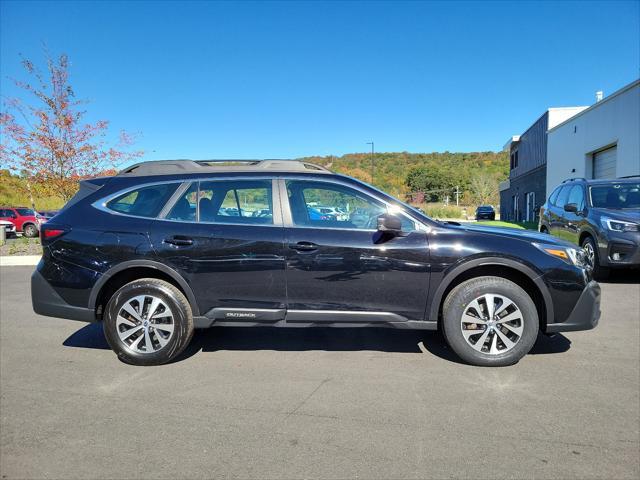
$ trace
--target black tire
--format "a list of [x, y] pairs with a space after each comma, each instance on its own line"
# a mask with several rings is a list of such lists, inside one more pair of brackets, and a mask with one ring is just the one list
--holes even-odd
[[38, 236], [38, 231], [37, 227], [33, 224], [29, 223], [30, 224], [23, 225], [23, 233], [25, 237], [33, 238]]
[[545, 227], [544, 225], [540, 227], [540, 232], [545, 234], [549, 234], [549, 231], [546, 226]]
[[[103, 329], [107, 341], [120, 360], [129, 364], [143, 366], [159, 365], [169, 362], [181, 353], [190, 342], [194, 331], [194, 326], [191, 308], [186, 298], [180, 290], [173, 285], [165, 281], [152, 278], [144, 278], [129, 283], [120, 288], [110, 299], [105, 310]], [[148, 353], [134, 351], [119, 337], [118, 330], [117, 317], [126, 303], [141, 295], [153, 296], [160, 299], [168, 307], [173, 318], [173, 330], [166, 345]], [[155, 338], [157, 344], [157, 337], [152, 336], [148, 338]], [[131, 337], [137, 338], [137, 334]]]
[[[539, 329], [539, 320], [536, 307], [531, 297], [518, 285], [511, 281], [501, 277], [485, 276], [468, 280], [455, 287], [448, 295], [443, 306], [443, 333], [448, 344], [461, 359], [470, 364], [478, 366], [506, 366], [515, 364], [530, 351], [536, 341]], [[485, 294], [494, 294], [506, 297], [512, 301], [520, 310], [522, 331], [520, 337], [513, 347], [502, 353], [492, 354], [476, 350], [464, 337], [461, 324], [462, 317], [471, 302]], [[475, 337], [476, 343], [481, 337]], [[490, 335], [496, 336], [497, 332]]]
[[610, 269], [606, 267], [602, 267], [600, 264], [600, 260], [599, 251], [595, 241], [592, 236], [586, 236], [582, 241], [580, 245], [585, 251], [589, 252], [589, 248], [592, 252], [593, 264], [593, 277], [597, 280], [606, 280], [610, 273]]

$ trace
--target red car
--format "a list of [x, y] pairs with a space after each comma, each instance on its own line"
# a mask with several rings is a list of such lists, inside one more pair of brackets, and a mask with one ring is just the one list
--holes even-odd
[[17, 232], [22, 232], [25, 237], [37, 237], [40, 229], [40, 225], [46, 221], [46, 219], [30, 208], [24, 207], [0, 207], [0, 220], [7, 220], [14, 224]]

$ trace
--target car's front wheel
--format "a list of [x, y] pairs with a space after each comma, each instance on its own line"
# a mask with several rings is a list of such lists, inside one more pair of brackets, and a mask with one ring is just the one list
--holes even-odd
[[448, 344], [459, 357], [470, 364], [481, 366], [505, 366], [515, 364], [530, 351], [536, 340], [539, 328], [539, 321], [536, 307], [531, 297], [516, 283], [501, 277], [485, 276], [468, 280], [455, 287], [448, 295], [443, 306], [443, 331]]
[[110, 346], [120, 359], [126, 363], [143, 366], [164, 364], [172, 360], [184, 350], [192, 338], [194, 329], [191, 308], [183, 293], [173, 285], [163, 280], [147, 278], [130, 282], [119, 289], [110, 299], [105, 310], [103, 326], [105, 336]]
[[581, 246], [584, 250], [588, 260], [592, 267], [593, 271], [593, 275], [595, 279], [600, 280], [605, 280], [608, 276], [610, 272], [609, 268], [600, 266], [600, 261], [598, 249], [595, 240], [591, 236], [587, 236], [581, 241]]

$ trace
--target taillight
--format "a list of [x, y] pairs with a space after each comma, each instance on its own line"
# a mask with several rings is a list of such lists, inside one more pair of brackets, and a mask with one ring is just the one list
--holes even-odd
[[65, 230], [61, 229], [48, 229], [44, 230], [44, 238], [50, 239], [56, 237], [65, 233]]
[[40, 233], [41, 243], [45, 244], [57, 238], [70, 231], [69, 227], [62, 225], [52, 225], [48, 223], [43, 223], [40, 228]]

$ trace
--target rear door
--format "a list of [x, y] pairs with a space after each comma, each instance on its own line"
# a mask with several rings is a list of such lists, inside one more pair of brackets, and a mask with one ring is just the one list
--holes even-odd
[[286, 299], [284, 246], [283, 239], [284, 234], [278, 200], [274, 203], [273, 180], [265, 178], [255, 179], [244, 177], [239, 179], [203, 180], [183, 185], [157, 220], [151, 222], [150, 235], [153, 246], [163, 263], [179, 271], [190, 285], [196, 298], [201, 314], [220, 320], [270, 321], [283, 319]]
[[[290, 179], [281, 181], [280, 188], [285, 226], [287, 269], [288, 322], [321, 322], [340, 323], [390, 321], [423, 320], [429, 285], [428, 245], [426, 232], [415, 221], [403, 216], [403, 226], [406, 236], [382, 240], [377, 228], [377, 217], [389, 209], [385, 203], [353, 187], [328, 180]], [[313, 204], [329, 205], [347, 212], [340, 221], [334, 217], [317, 218], [310, 216], [308, 206]]]

